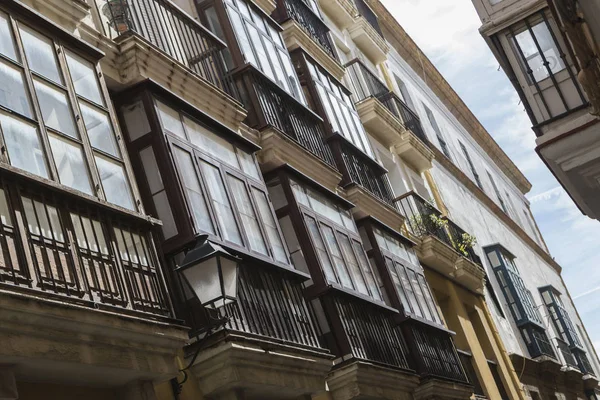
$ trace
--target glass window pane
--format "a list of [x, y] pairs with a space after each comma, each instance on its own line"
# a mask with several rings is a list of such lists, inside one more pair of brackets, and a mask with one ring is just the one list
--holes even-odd
[[238, 226], [234, 216], [234, 212], [230, 203], [219, 169], [201, 160], [201, 167], [214, 208], [219, 225], [223, 233], [223, 239], [228, 240], [239, 245], [243, 245], [242, 240]]
[[93, 194], [81, 147], [55, 135], [50, 135], [49, 138], [52, 151], [59, 176], [60, 182], [65, 185], [89, 194]]
[[130, 185], [122, 164], [113, 161], [98, 155], [95, 158], [105, 195], [107, 201], [120, 206], [131, 210], [135, 210], [134, 202], [132, 196]]
[[166, 191], [162, 191], [157, 193], [152, 196], [155, 208], [157, 213], [157, 217], [163, 222], [162, 229], [163, 234], [165, 239], [168, 239], [176, 235], [178, 231], [167, 195]]
[[0, 105], [1, 105], [23, 115], [32, 118], [32, 113], [29, 98], [25, 88], [23, 73], [17, 68], [12, 66], [5, 62], [0, 60], [0, 82], [3, 82], [0, 86]]
[[103, 105], [104, 103], [99, 84], [93, 64], [70, 52], [66, 52], [66, 57], [72, 80], [77, 94], [90, 100], [98, 104]]
[[339, 283], [338, 279], [337, 279], [324, 242], [323, 240], [316, 221], [312, 218], [305, 215], [305, 220], [311, 237], [314, 245], [317, 252], [318, 257], [325, 274], [326, 279], [331, 282], [335, 282]]
[[49, 127], [74, 138], [79, 137], [75, 124], [68, 98], [65, 92], [36, 79], [34, 83], [45, 125]]
[[16, 54], [15, 47], [13, 39], [11, 32], [10, 23], [7, 16], [4, 14], [0, 13], [0, 53], [14, 60], [17, 60]]
[[265, 227], [270, 244], [273, 250], [275, 259], [283, 263], [288, 263], [288, 259], [284, 244], [277, 227], [277, 223], [269, 205], [267, 197], [265, 193], [255, 188], [252, 188], [253, 196], [258, 207], [261, 219]]
[[298, 183], [294, 181], [290, 181], [290, 184], [297, 202], [307, 207], [310, 207], [310, 203], [303, 187], [301, 187]]
[[186, 139], [185, 134], [182, 123], [180, 119], [180, 115], [178, 112], [162, 103], [162, 102], [157, 101], [157, 112], [162, 125], [164, 130], [174, 134], [180, 137]]
[[[525, 58], [525, 62], [533, 72], [533, 78], [539, 82], [549, 76], [548, 67], [554, 74], [566, 68], [560, 55], [560, 51], [552, 37], [545, 22], [541, 22], [532, 28], [534, 34], [545, 60], [542, 57], [538, 48], [530, 31], [526, 30], [516, 35], [516, 39]], [[546, 67], [545, 61], [549, 64]]]
[[423, 315], [418, 302], [414, 291], [412, 287], [408, 276], [404, 267], [400, 263], [396, 263], [396, 268], [400, 275], [402, 285], [405, 289], [406, 294], [411, 304], [414, 313], [418, 316], [422, 317]]
[[55, 55], [54, 46], [51, 40], [28, 28], [21, 26], [20, 31], [22, 40], [29, 67], [35, 72], [57, 83], [63, 83]]
[[349, 288], [354, 289], [354, 286], [351, 279], [343, 258], [333, 230], [332, 228], [326, 225], [321, 224], [323, 235], [330, 251], [329, 253], [331, 256], [341, 281], [342, 285]]
[[203, 126], [184, 116], [184, 124], [191, 142], [210, 155], [226, 163], [239, 169], [240, 167], [235, 152], [234, 146], [226, 140], [212, 132]]
[[248, 238], [251, 249], [265, 255], [269, 254], [262, 234], [260, 230], [259, 222], [249, 196], [247, 187], [243, 181], [228, 174], [227, 178], [233, 193], [233, 195], [242, 224]]
[[88, 136], [92, 146], [99, 150], [103, 151], [116, 157], [120, 157], [120, 154], [110, 120], [108, 115], [80, 101], [80, 107]]
[[371, 295], [374, 298], [378, 300], [382, 300], [381, 294], [372, 269], [366, 256], [362, 245], [358, 241], [354, 240], [353, 243], [354, 250], [358, 257], [361, 269], [365, 278], [367, 287], [370, 289]]
[[346, 235], [340, 234], [339, 237], [342, 250], [350, 270], [357, 290], [362, 294], [369, 295], [369, 292], [366, 285], [357, 259], [354, 254], [352, 246], [349, 239]]
[[237, 148], [237, 153], [240, 161], [243, 172], [249, 175], [257, 180], [262, 181], [262, 177], [252, 154], [251, 154]]
[[196, 173], [191, 155], [187, 152], [178, 147], [174, 147], [174, 152], [183, 181], [188, 197], [189, 205], [197, 230], [208, 233], [216, 234], [212, 223], [202, 188], [201, 187]]
[[3, 133], [11, 165], [42, 177], [48, 178], [46, 159], [40, 141], [37, 128], [30, 124], [24, 122], [0, 112], [0, 127]]
[[427, 303], [420, 284], [414, 271], [409, 269], [408, 272], [409, 276], [418, 301], [424, 314], [424, 318], [428, 320], [432, 320], [432, 316]]
[[386, 264], [392, 278], [395, 287], [405, 311], [408, 313], [412, 313], [411, 304], [410, 304], [406, 295], [405, 290], [403, 286], [393, 261], [389, 258], [386, 257]]
[[248, 37], [244, 28], [244, 25], [241, 18], [239, 14], [231, 8], [232, 7], [227, 6], [227, 10], [229, 14], [232, 25], [242, 52], [246, 61], [253, 64], [257, 66], [259, 65], [254, 54], [253, 50]]
[[3, 226], [12, 226], [12, 220], [11, 213], [4, 189], [0, 189], [0, 220]]
[[428, 285], [425, 279], [422, 275], [418, 275], [418, 279], [421, 286], [422, 291], [425, 297], [425, 299], [430, 310], [432, 315], [433, 321], [441, 324], [442, 322], [439, 316], [437, 307], [432, 294]]

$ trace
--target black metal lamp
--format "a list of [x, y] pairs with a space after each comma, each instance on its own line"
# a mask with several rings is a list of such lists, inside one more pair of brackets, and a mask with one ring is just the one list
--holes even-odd
[[187, 253], [182, 263], [177, 269], [183, 276], [202, 305], [208, 308], [218, 309], [237, 300], [237, 286], [238, 264], [241, 259], [227, 252], [223, 247], [208, 240], [208, 235], [202, 235], [197, 238], [195, 247]]

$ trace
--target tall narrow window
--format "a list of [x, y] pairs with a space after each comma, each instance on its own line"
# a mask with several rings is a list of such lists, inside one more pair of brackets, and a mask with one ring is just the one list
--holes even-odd
[[268, 254], [266, 244], [261, 231], [257, 216], [252, 205], [245, 183], [241, 180], [228, 174], [227, 178], [232, 190], [237, 210], [239, 213], [242, 225], [248, 239], [251, 249], [265, 255]]
[[463, 143], [459, 141], [459, 144], [469, 166], [475, 180], [475, 181], [480, 189], [483, 190], [483, 186], [479, 176], [476, 170], [469, 153], [468, 153], [467, 149]]
[[508, 210], [495, 181], [489, 171], [486, 171], [489, 179], [491, 183], [497, 197], [499, 203], [501, 207], [505, 214], [509, 215]]
[[565, 69], [565, 65], [561, 56], [561, 51], [552, 36], [545, 21], [541, 21], [530, 28], [522, 32], [515, 35], [515, 40], [521, 51], [524, 68], [532, 71], [530, 77], [537, 82], [541, 81], [549, 77], [551, 73], [555, 74]]
[[432, 111], [424, 104], [423, 105], [425, 110], [429, 121], [435, 133], [439, 143], [441, 149], [444, 154], [448, 159], [452, 160], [449, 148], [444, 138], [440, 128], [434, 115]]
[[414, 103], [410, 95], [410, 93], [407, 86], [406, 85], [403, 80], [401, 80], [398, 76], [394, 74], [395, 79], [401, 94], [402, 98], [406, 104], [412, 111], [416, 113], [416, 111]]

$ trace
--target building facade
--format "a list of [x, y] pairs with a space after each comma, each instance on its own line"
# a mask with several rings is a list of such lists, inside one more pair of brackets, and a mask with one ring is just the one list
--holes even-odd
[[[2, 299], [0, 365], [0, 398], [183, 399], [464, 399], [585, 398], [597, 384], [598, 361], [568, 293], [530, 213], [525, 195], [530, 185], [380, 2], [357, 0], [176, 0], [9, 0], [0, 6], [0, 115], [1, 141]], [[181, 271], [200, 244], [215, 245], [235, 261], [234, 300], [205, 302]]]
[[600, 70], [597, 59], [598, 23], [599, 8], [598, 3], [570, 0], [526, 1], [488, 1], [473, 1], [483, 24], [480, 31], [517, 91], [524, 105], [536, 135], [537, 153], [583, 213], [593, 219], [598, 219], [600, 211], [597, 200], [600, 193], [598, 182], [598, 158], [595, 154], [600, 133], [598, 127], [599, 93], [598, 78]]

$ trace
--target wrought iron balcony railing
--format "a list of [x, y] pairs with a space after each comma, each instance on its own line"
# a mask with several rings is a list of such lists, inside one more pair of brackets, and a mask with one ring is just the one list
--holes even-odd
[[393, 92], [372, 72], [360, 61], [360, 60], [356, 59], [344, 65], [348, 72], [355, 87], [355, 95], [358, 102], [370, 97], [375, 98], [385, 107], [421, 140], [429, 146], [429, 142], [425, 134], [419, 117]]
[[382, 173], [381, 167], [375, 164], [375, 160], [366, 161], [367, 158], [352, 144], [340, 143], [341, 155], [347, 172], [351, 181], [361, 186], [382, 202], [386, 203], [392, 207], [397, 209], [394, 199], [395, 197], [388, 178], [387, 173]]
[[544, 330], [539, 329], [532, 329], [533, 344], [528, 345], [532, 357], [544, 356], [548, 356], [553, 358], [557, 358], [556, 357], [553, 347]]
[[[35, 189], [24, 190], [16, 186], [4, 184], [0, 192], [3, 206], [0, 222], [0, 285], [9, 290], [25, 291], [38, 296], [92, 308], [109, 310], [117, 314], [134, 314], [151, 318], [171, 316], [171, 308], [149, 230], [128, 226], [126, 222], [112, 217], [105, 211], [44, 194]], [[17, 213], [24, 218], [16, 218]]]
[[168, 0], [107, 0], [101, 10], [109, 20], [109, 24], [118, 37], [127, 34], [135, 34], [145, 39], [155, 47], [215, 86], [235, 97], [234, 86], [226, 80], [226, 69], [223, 51], [226, 47], [224, 43], [184, 11]]
[[392, 319], [376, 306], [349, 298], [337, 297], [334, 300], [336, 311], [340, 318], [342, 327], [350, 346], [350, 352], [356, 358], [404, 369], [409, 369], [406, 346], [399, 328], [393, 326]]
[[[226, 306], [216, 318], [225, 316], [229, 318], [225, 328], [248, 335], [267, 338], [284, 343], [313, 348], [320, 348], [318, 326], [315, 322], [309, 305], [304, 299], [302, 292], [303, 288], [302, 284], [287, 276], [283, 271], [269, 270], [251, 265], [243, 265], [239, 267], [238, 288], [238, 297], [236, 302]], [[211, 310], [203, 309], [198, 303], [198, 299], [188, 300], [191, 324], [194, 331], [200, 331], [215, 317], [208, 314]]]
[[330, 148], [324, 140], [325, 133], [322, 119], [278, 86], [252, 67], [248, 66], [236, 74], [236, 79], [241, 88], [240, 93], [252, 94], [241, 98], [247, 109], [252, 111], [249, 124], [257, 129], [263, 129], [271, 126], [277, 129], [324, 162], [335, 168], [335, 162]]
[[401, 213], [407, 218], [407, 225], [411, 232], [417, 236], [432, 235], [451, 247], [458, 253], [477, 264], [482, 266], [481, 258], [474, 252], [473, 246], [474, 238], [446, 217], [442, 216], [440, 211], [416, 193], [411, 191], [397, 198], [396, 201], [400, 208]]
[[372, 26], [381, 37], [384, 37], [376, 15], [371, 9], [365, 2], [364, 0], [354, 0], [360, 15], [364, 17], [368, 23]]
[[577, 365], [582, 373], [592, 375], [596, 375], [585, 351], [579, 348], [571, 347], [571, 351], [576, 360]]
[[302, 0], [277, 0], [278, 4], [274, 16], [281, 24], [290, 18], [296, 21], [307, 33], [311, 38], [323, 48], [323, 50], [333, 58], [337, 60], [337, 56], [329, 33], [330, 30], [323, 20]]
[[416, 348], [409, 348], [409, 352], [413, 352], [413, 358], [417, 364], [418, 371], [422, 376], [442, 378], [465, 383], [469, 381], [450, 335], [446, 332], [433, 328], [416, 325], [410, 326], [410, 333], [416, 344]]

